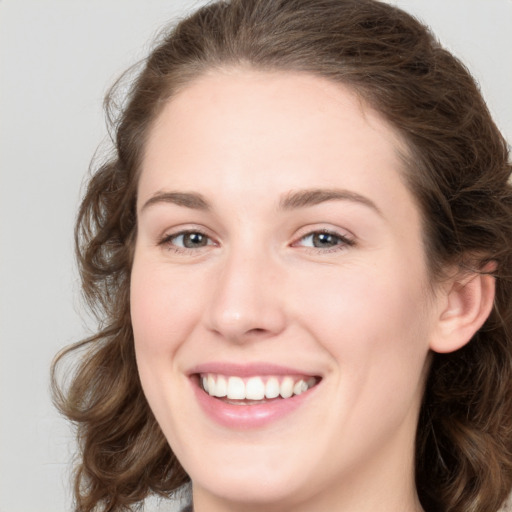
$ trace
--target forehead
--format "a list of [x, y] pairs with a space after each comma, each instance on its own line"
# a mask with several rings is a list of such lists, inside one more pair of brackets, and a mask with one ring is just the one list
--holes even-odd
[[211, 195], [247, 194], [253, 197], [267, 198], [273, 192], [285, 193], [294, 188], [342, 187], [358, 193], [388, 195], [388, 199], [401, 200], [410, 195], [402, 183], [403, 161], [399, 154], [407, 154], [406, 147], [398, 134], [377, 112], [366, 105], [356, 93], [347, 87], [316, 76], [301, 73], [267, 72], [244, 69], [228, 69], [209, 72], [188, 85], [165, 105], [149, 133], [139, 186], [140, 199], [165, 188], [194, 189], [200, 188]]
[[[407, 154], [407, 148], [400, 135], [374, 109], [370, 108], [354, 90], [345, 85], [306, 73], [288, 72], [265, 72], [243, 67], [210, 71], [200, 76], [170, 99], [157, 117], [150, 131], [148, 145], [152, 150], [164, 139], [165, 145], [172, 144], [177, 147], [181, 141], [193, 134], [198, 138], [203, 134], [209, 135], [206, 144], [216, 130], [220, 130], [216, 148], [221, 149], [231, 143], [230, 134], [239, 129], [236, 135], [237, 143], [244, 134], [250, 137], [259, 136], [250, 140], [251, 146], [262, 145], [268, 142], [280, 145], [283, 151], [300, 137], [310, 139], [312, 143], [324, 140], [326, 145], [333, 142], [348, 145], [354, 140], [362, 137], [368, 140], [368, 151], [372, 150], [372, 144], [391, 151], [395, 157], [397, 151]], [[348, 123], [353, 128], [348, 132], [344, 130]], [[187, 148], [180, 146], [181, 152]]]

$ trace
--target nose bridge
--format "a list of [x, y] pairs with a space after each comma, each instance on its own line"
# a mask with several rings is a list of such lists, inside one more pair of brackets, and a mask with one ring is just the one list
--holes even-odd
[[281, 305], [278, 289], [280, 278], [280, 273], [276, 262], [268, 250], [254, 247], [253, 243], [239, 243], [227, 252], [220, 268], [212, 294], [208, 320], [210, 328], [227, 338], [240, 342], [255, 336], [269, 336], [277, 334], [284, 328], [285, 322], [284, 312]]

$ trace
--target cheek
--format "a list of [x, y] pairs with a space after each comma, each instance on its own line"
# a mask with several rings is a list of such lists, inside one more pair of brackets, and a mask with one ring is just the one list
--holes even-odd
[[[173, 410], [183, 410], [179, 390], [183, 384], [179, 364], [179, 352], [195, 324], [196, 313], [198, 309], [196, 301], [199, 294], [191, 292], [195, 288], [179, 282], [179, 274], [175, 272], [163, 271], [161, 263], [155, 263], [143, 254], [134, 260], [131, 277], [130, 307], [138, 372], [145, 395], [159, 423], [168, 427], [174, 424]], [[173, 432], [173, 428], [165, 428], [166, 435]], [[170, 407], [170, 403], [178, 403], [180, 407]]]
[[[339, 407], [333, 407], [330, 412], [333, 423], [343, 425], [347, 434], [362, 451], [371, 445], [376, 449], [382, 443], [405, 425], [412, 430], [416, 428], [416, 414], [422, 397], [428, 351], [428, 342], [431, 325], [425, 310], [427, 302], [420, 280], [409, 279], [400, 272], [388, 266], [386, 271], [373, 272], [367, 267], [364, 273], [352, 270], [343, 276], [323, 281], [323, 286], [314, 293], [307, 294], [302, 304], [303, 322], [308, 321], [308, 327], [317, 341], [330, 356], [334, 369], [333, 395], [332, 403], [343, 404]], [[336, 433], [331, 443], [336, 446]]]
[[336, 365], [342, 367], [344, 375], [351, 373], [355, 379], [362, 381], [370, 377], [383, 380], [417, 379], [421, 373], [428, 350], [428, 345], [432, 324], [429, 319], [427, 298], [424, 288], [424, 278], [421, 270], [405, 273], [398, 264], [392, 267], [389, 263], [373, 269], [367, 266], [363, 269], [352, 268], [330, 273], [330, 277], [325, 276], [303, 283], [310, 293], [300, 292], [303, 323], [307, 321], [309, 330], [313, 331], [315, 337], [331, 355]]
[[159, 265], [154, 265], [150, 262], [136, 259], [132, 268], [131, 283], [131, 316], [136, 348], [139, 353], [152, 354], [156, 356], [165, 352], [168, 355], [178, 348], [181, 342], [186, 338], [188, 333], [193, 327], [193, 323], [198, 307], [197, 301], [200, 295], [190, 283], [180, 282], [179, 274], [175, 272], [163, 271]]

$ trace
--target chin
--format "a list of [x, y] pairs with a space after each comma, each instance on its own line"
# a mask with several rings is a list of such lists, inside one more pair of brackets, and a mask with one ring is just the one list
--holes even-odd
[[191, 478], [195, 492], [200, 489], [223, 500], [246, 505], [261, 506], [265, 510], [271, 506], [282, 511], [277, 504], [283, 505], [298, 498], [302, 491], [312, 485], [312, 465], [306, 463], [306, 457], [299, 460], [291, 454], [295, 452], [288, 447], [284, 452], [274, 447], [265, 447], [260, 444], [234, 450], [215, 450], [207, 451], [206, 446], [202, 445], [202, 457], [196, 456], [189, 451], [186, 455], [187, 460], [183, 460], [183, 466]]
[[211, 473], [197, 479], [192, 478], [194, 490], [201, 488], [209, 494], [213, 495], [225, 501], [243, 505], [248, 509], [252, 507], [267, 510], [274, 509], [281, 510], [291, 505], [290, 501], [297, 498], [300, 490], [306, 483], [292, 478], [288, 478], [280, 472], [267, 468], [259, 471], [229, 471], [218, 474], [213, 477]]

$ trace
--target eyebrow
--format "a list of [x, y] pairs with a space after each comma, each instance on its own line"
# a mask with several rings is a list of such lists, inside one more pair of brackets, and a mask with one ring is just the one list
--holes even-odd
[[279, 205], [280, 209], [288, 210], [313, 206], [326, 202], [336, 200], [342, 200], [359, 203], [372, 209], [382, 217], [382, 213], [375, 203], [368, 198], [355, 192], [342, 189], [307, 189], [289, 193], [281, 200]]
[[161, 191], [156, 193], [145, 202], [141, 209], [142, 212], [151, 206], [160, 203], [168, 203], [192, 209], [207, 211], [211, 209], [210, 205], [202, 195], [194, 192], [185, 192]]
[[[292, 210], [314, 206], [325, 202], [337, 200], [343, 200], [361, 204], [370, 208], [382, 217], [382, 213], [375, 203], [368, 198], [355, 192], [342, 189], [306, 189], [288, 193], [279, 201], [279, 210]], [[190, 192], [159, 191], [147, 200], [142, 207], [141, 212], [153, 205], [160, 203], [168, 203], [192, 209], [208, 211], [212, 208], [210, 204], [200, 193]]]

